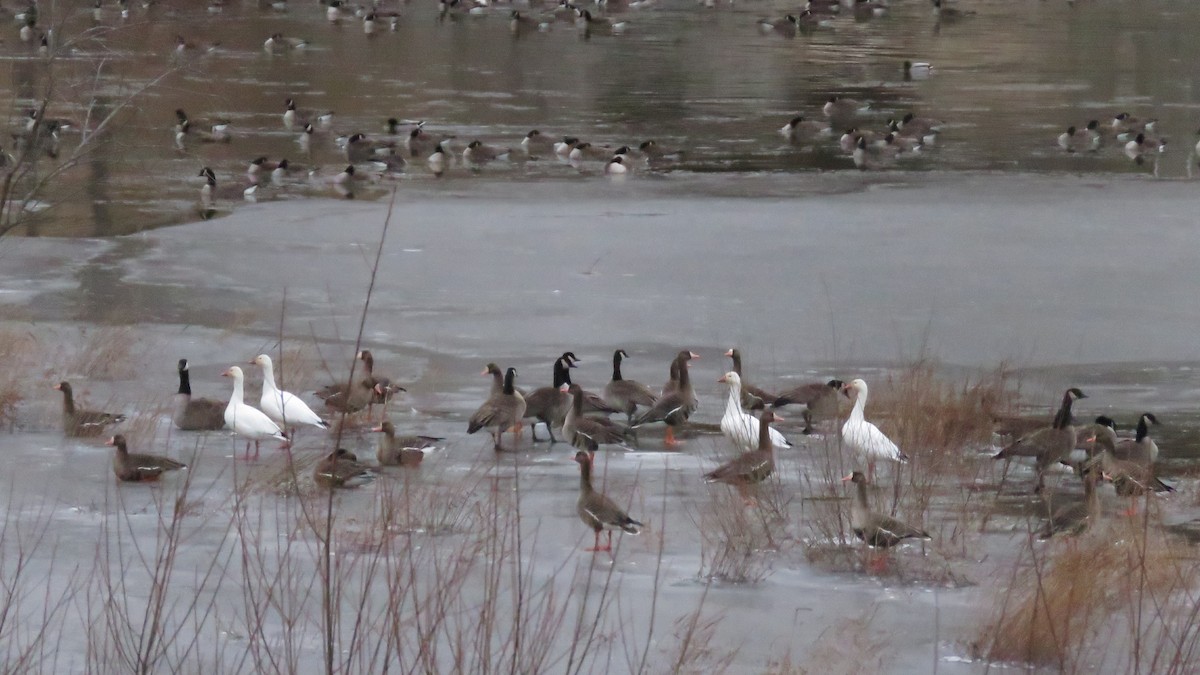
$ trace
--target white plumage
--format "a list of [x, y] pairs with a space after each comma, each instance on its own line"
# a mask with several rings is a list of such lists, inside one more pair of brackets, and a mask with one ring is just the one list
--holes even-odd
[[[719, 381], [729, 384], [729, 395], [725, 412], [720, 424], [721, 431], [738, 448], [747, 452], [757, 449], [760, 423], [758, 419], [743, 410], [741, 404], [741, 377], [735, 372], [729, 371]], [[773, 445], [778, 448], [789, 448], [793, 446], [776, 428], [770, 428], [769, 432]]]
[[288, 440], [279, 427], [263, 412], [244, 403], [244, 374], [240, 367], [232, 366], [222, 374], [235, 380], [231, 398], [225, 410], [224, 416], [226, 427], [248, 440], [247, 453], [250, 441], [254, 441], [257, 453], [258, 444], [261, 440], [274, 439], [282, 441], [286, 444]]
[[328, 430], [329, 425], [323, 420], [303, 401], [291, 393], [278, 389], [275, 383], [272, 360], [267, 354], [260, 354], [252, 361], [263, 370], [263, 383], [260, 407], [268, 417], [283, 429], [288, 425], [298, 425], [305, 424]]
[[855, 391], [855, 402], [849, 417], [842, 427], [842, 438], [844, 443], [859, 454], [868, 465], [869, 480], [873, 479], [874, 463], [880, 459], [898, 462], [906, 462], [909, 458], [876, 426], [864, 419], [865, 406], [868, 398], [868, 387], [864, 380], [856, 379], [844, 386], [845, 391]]

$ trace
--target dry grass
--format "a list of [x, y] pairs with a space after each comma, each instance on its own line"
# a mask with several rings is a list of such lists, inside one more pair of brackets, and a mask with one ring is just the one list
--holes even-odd
[[35, 362], [38, 345], [37, 338], [27, 332], [9, 329], [0, 331], [0, 362], [7, 364], [0, 371], [0, 425], [6, 426], [12, 429], [17, 421], [17, 407], [24, 399], [23, 391], [26, 387], [25, 379], [28, 375], [27, 368]]

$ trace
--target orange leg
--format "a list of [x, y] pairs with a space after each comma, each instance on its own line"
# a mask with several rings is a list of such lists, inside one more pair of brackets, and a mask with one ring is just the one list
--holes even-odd
[[599, 542], [600, 534], [600, 530], [594, 530], [594, 546], [590, 548], [585, 549], [586, 552], [594, 552], [606, 550], [600, 546]]
[[664, 439], [664, 445], [670, 447], [674, 447], [678, 445], [678, 441], [675, 439], [674, 432], [674, 427], [668, 425]]
[[1123, 516], [1130, 517], [1135, 517], [1138, 513], [1138, 505], [1135, 499], [1128, 508], [1121, 512]]

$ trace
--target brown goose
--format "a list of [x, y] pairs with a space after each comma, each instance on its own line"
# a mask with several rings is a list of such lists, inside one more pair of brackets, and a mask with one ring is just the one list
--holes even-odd
[[765, 409], [759, 419], [759, 433], [757, 449], [743, 453], [703, 476], [706, 482], [721, 482], [732, 485], [741, 486], [756, 484], [766, 480], [775, 470], [775, 447], [770, 434], [770, 423], [784, 419]]
[[668, 446], [673, 446], [677, 444], [674, 434], [674, 428], [685, 424], [698, 405], [690, 380], [687, 363], [692, 359], [699, 358], [698, 354], [685, 350], [678, 353], [672, 363], [672, 370], [678, 372], [678, 387], [675, 392], [663, 396], [650, 408], [635, 418], [631, 428], [636, 428], [646, 424], [662, 421], [668, 425], [664, 443]]
[[1076, 445], [1077, 431], [1073, 423], [1071, 411], [1073, 402], [1078, 399], [1087, 398], [1080, 389], [1072, 387], [1065, 392], [1058, 412], [1051, 427], [1046, 427], [1025, 435], [996, 454], [994, 458], [1009, 461], [1014, 457], [1036, 457], [1036, 468], [1037, 479], [1035, 493], [1040, 493], [1044, 487], [1044, 473], [1047, 468], [1058, 463], [1069, 455]]
[[391, 383], [391, 378], [385, 375], [381, 375], [374, 370], [374, 359], [371, 351], [363, 349], [358, 356], [363, 362], [365, 375], [364, 379], [370, 383], [371, 388], [375, 389], [370, 404], [380, 404], [385, 403], [388, 392], [407, 391], [401, 387], [394, 387]]
[[71, 385], [67, 382], [63, 381], [53, 387], [63, 393], [63, 421], [64, 431], [67, 436], [80, 437], [88, 437], [100, 435], [106, 426], [122, 422], [126, 419], [124, 415], [104, 412], [85, 410], [77, 410], [74, 403]]
[[[493, 428], [494, 449], [500, 452], [503, 432], [517, 425], [523, 417], [526, 405], [524, 398], [514, 389], [514, 380], [517, 375], [516, 369], [511, 367], [506, 371], [501, 392], [490, 396], [469, 419], [468, 434], [472, 434], [485, 427]], [[514, 432], [514, 442], [516, 439], [516, 432]]]
[[736, 348], [730, 348], [724, 355], [732, 359], [733, 370], [741, 379], [741, 403], [744, 410], [759, 410], [778, 399], [779, 397], [747, 382], [743, 375], [740, 350]]
[[[557, 442], [552, 431], [554, 426], [562, 426], [570, 405], [570, 399], [561, 389], [568, 381], [567, 369], [572, 366], [565, 359], [561, 357], [554, 362], [553, 373], [553, 386], [537, 388], [525, 397], [526, 406], [524, 417], [528, 418], [532, 417], [546, 425], [549, 435], [549, 439], [552, 445]], [[538, 441], [536, 434], [536, 424], [534, 424], [532, 434], [534, 442]]]
[[225, 427], [224, 416], [225, 402], [202, 398], [193, 398], [190, 385], [190, 378], [187, 359], [180, 359], [178, 363], [179, 388], [175, 398], [175, 407], [172, 418], [175, 425], [181, 430], [198, 431], [220, 430]]
[[571, 404], [566, 414], [563, 425], [563, 437], [575, 447], [595, 452], [600, 444], [623, 444], [627, 431], [624, 427], [605, 418], [588, 417], [584, 415], [584, 393], [579, 384], [570, 384], [566, 391], [569, 392]]
[[322, 459], [314, 468], [313, 479], [318, 485], [328, 488], [356, 488], [369, 482], [376, 477], [375, 473], [368, 467], [358, 461], [356, 455], [344, 449], [339, 448]]
[[364, 362], [363, 371], [357, 371], [353, 374], [354, 380], [352, 384], [342, 382], [326, 386], [316, 392], [316, 396], [324, 401], [326, 407], [337, 412], [356, 413], [372, 405], [375, 400], [376, 394], [374, 390], [373, 361], [369, 351], [364, 350], [357, 353], [356, 358]]
[[[607, 403], [603, 397], [585, 389], [583, 392], [585, 413], [596, 413], [607, 415], [620, 411]], [[573, 353], [568, 351], [563, 353], [562, 358], [570, 368], [575, 368], [580, 361]], [[565, 382], [569, 385], [573, 384], [569, 369], [565, 374]]]
[[164, 472], [185, 469], [187, 465], [169, 458], [153, 455], [128, 452], [126, 438], [119, 434], [110, 438], [106, 445], [116, 447], [113, 459], [113, 470], [118, 480], [129, 482], [146, 482], [157, 481]]
[[1040, 531], [1038, 538], [1044, 540], [1060, 534], [1072, 536], [1079, 535], [1099, 519], [1101, 513], [1098, 495], [1095, 486], [1098, 471], [1094, 468], [1085, 468], [1083, 472], [1084, 501], [1064, 505], [1055, 510]]
[[[592, 457], [588, 452], [581, 450], [575, 453], [575, 460], [580, 466], [581, 473], [580, 494], [577, 504], [577, 512], [583, 523], [593, 530], [595, 537], [594, 546], [586, 551], [611, 551], [612, 530], [618, 529], [631, 534], [638, 534], [643, 524], [634, 520], [610, 499], [592, 488], [591, 475], [593, 466]], [[601, 531], [607, 531], [607, 541], [606, 546], [600, 547], [599, 540]]]
[[619, 349], [614, 352], [613, 359], [613, 373], [611, 381], [604, 387], [603, 398], [608, 404], [619, 411], [623, 411], [627, 416], [627, 422], [631, 423], [638, 406], [649, 407], [653, 405], [657, 398], [647, 386], [637, 381], [624, 379], [621, 370], [622, 359], [629, 357], [623, 349]]
[[444, 440], [440, 437], [414, 435], [396, 436], [393, 422], [385, 420], [381, 425], [371, 430], [382, 433], [377, 445], [377, 459], [380, 464], [386, 466], [399, 466], [414, 467], [419, 465], [423, 459], [426, 451], [435, 447], [437, 442]]
[[679, 374], [680, 370], [676, 361], [672, 360], [669, 369], [669, 379], [664, 383], [660, 389], [659, 399], [679, 390]]
[[867, 489], [867, 478], [861, 471], [854, 471], [851, 475], [844, 477], [842, 481], [852, 481], [856, 487], [856, 495], [851, 507], [851, 528], [855, 535], [870, 547], [887, 549], [909, 538], [931, 539], [930, 535], [926, 532], [885, 515], [872, 511], [869, 505]]
[[[492, 383], [490, 393], [492, 395], [498, 394], [503, 390], [504, 384], [504, 373], [495, 362], [489, 362], [481, 374], [492, 377]], [[524, 398], [528, 396], [528, 392], [518, 386], [513, 389]]]
[[1098, 463], [1103, 472], [1103, 477], [1112, 482], [1119, 496], [1140, 496], [1150, 492], [1171, 492], [1175, 489], [1158, 479], [1151, 463], [1134, 459], [1119, 459], [1111, 449], [1104, 447], [1105, 443], [1098, 443], [1103, 449], [1098, 456], [1089, 463], [1093, 465]]
[[812, 422], [815, 417], [819, 419], [836, 417], [838, 412], [839, 394], [845, 386], [844, 382], [835, 378], [826, 383], [814, 382], [801, 385], [780, 394], [772, 404], [773, 409], [795, 404], [800, 404], [806, 407], [803, 413], [805, 425], [802, 433], [807, 435], [812, 433]]

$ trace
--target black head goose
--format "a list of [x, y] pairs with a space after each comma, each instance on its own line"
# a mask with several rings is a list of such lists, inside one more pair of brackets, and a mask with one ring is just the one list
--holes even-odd
[[478, 140], [474, 140], [464, 149], [462, 157], [465, 163], [478, 166], [497, 160], [507, 159], [511, 151], [507, 148], [501, 148], [485, 144]]
[[[560, 389], [569, 382], [568, 369], [571, 365], [566, 359], [560, 357], [554, 361], [552, 376], [552, 386], [541, 387], [530, 392], [525, 398], [526, 405], [524, 417], [528, 418], [532, 417], [546, 425], [551, 445], [557, 442], [553, 433], [553, 427], [562, 425], [569, 409], [570, 398]], [[536, 423], [532, 433], [535, 443], [538, 439], [536, 435]]]
[[308, 41], [303, 39], [292, 37], [287, 37], [280, 33], [274, 33], [264, 41], [263, 46], [264, 51], [274, 54], [292, 50], [304, 50], [308, 45]]
[[788, 14], [781, 18], [765, 18], [759, 19], [758, 24], [760, 32], [765, 33], [773, 33], [787, 37], [794, 37], [797, 32], [799, 24], [796, 15]]
[[1098, 492], [1095, 488], [1099, 470], [1094, 467], [1085, 467], [1083, 471], [1084, 501], [1068, 504], [1055, 509], [1039, 532], [1039, 539], [1045, 540], [1058, 535], [1074, 536], [1082, 533], [1101, 516]]
[[832, 135], [832, 129], [829, 124], [807, 119], [802, 116], [795, 116], [779, 130], [782, 135], [790, 140], [808, 140]]
[[580, 143], [580, 138], [565, 136], [561, 140], [554, 143], [553, 148], [556, 155], [563, 159], [567, 159], [574, 148]]
[[[494, 442], [494, 450], [502, 451], [501, 440], [503, 432], [517, 426], [523, 417], [526, 405], [524, 398], [515, 391], [514, 382], [518, 371], [510, 366], [506, 371], [500, 393], [491, 395], [476, 411], [469, 420], [467, 432], [472, 434], [484, 428], [491, 428]], [[516, 435], [514, 430], [514, 441]]]
[[605, 175], [618, 176], [624, 175], [629, 172], [629, 168], [624, 159], [621, 155], [615, 155], [605, 164], [604, 171]]
[[67, 381], [63, 381], [53, 387], [63, 393], [63, 410], [62, 415], [64, 432], [67, 436], [78, 437], [88, 437], [100, 435], [107, 426], [125, 421], [126, 417], [122, 414], [77, 409], [73, 397], [73, 391], [71, 386]]
[[113, 460], [113, 470], [118, 480], [128, 482], [148, 482], [157, 481], [164, 472], [185, 469], [187, 465], [172, 459], [160, 456], [128, 452], [126, 438], [119, 434], [110, 438], [106, 444], [115, 448]]
[[1127, 460], [1149, 465], [1157, 461], [1159, 451], [1157, 445], [1150, 435], [1150, 424], [1159, 425], [1157, 419], [1152, 413], [1146, 412], [1139, 417], [1135, 439], [1131, 440], [1126, 439], [1116, 444], [1112, 451], [1115, 458], [1123, 460]]
[[751, 485], [764, 481], [775, 471], [775, 446], [770, 435], [770, 424], [783, 418], [768, 410], [763, 412], [759, 419], [759, 433], [756, 448], [743, 453], [703, 476], [706, 482], [721, 482], [737, 486]]
[[282, 116], [284, 127], [288, 130], [302, 129], [310, 123], [321, 129], [328, 129], [333, 123], [334, 111], [317, 112], [309, 110], [303, 110], [298, 108], [293, 97], [285, 100], [285, 110]]
[[699, 358], [698, 354], [685, 350], [680, 352], [673, 361], [673, 367], [678, 373], [678, 389], [659, 398], [655, 404], [634, 419], [632, 428], [655, 422], [663, 422], [668, 426], [664, 442], [668, 447], [677, 445], [674, 432], [675, 428], [685, 424], [698, 405], [688, 371], [688, 362], [692, 359]]
[[1051, 426], [1042, 428], [1025, 435], [997, 453], [994, 458], [1008, 461], [1015, 457], [1036, 457], [1037, 482], [1034, 493], [1040, 493], [1044, 486], [1044, 473], [1046, 469], [1067, 457], [1076, 446], [1077, 431], [1072, 418], [1072, 405], [1075, 400], [1087, 398], [1080, 389], [1073, 387], [1065, 391], [1059, 410]]
[[628, 432], [628, 429], [605, 418], [587, 417], [584, 413], [584, 391], [578, 384], [564, 385], [564, 389], [570, 396], [570, 403], [563, 422], [563, 434], [567, 441], [577, 448], [595, 452], [601, 444], [622, 444]]
[[[585, 389], [583, 391], [583, 411], [586, 413], [596, 413], [604, 415], [608, 415], [619, 412], [619, 410], [608, 404], [602, 396]], [[568, 351], [563, 353], [561, 357], [570, 368], [577, 368], [576, 364], [580, 362], [573, 352]], [[570, 369], [565, 372], [565, 383], [568, 385], [574, 384], [571, 378]]]
[[586, 35], [618, 35], [627, 31], [630, 24], [626, 21], [619, 21], [604, 17], [594, 17], [587, 9], [577, 9], [576, 27]]
[[[633, 519], [611, 499], [594, 489], [591, 480], [593, 461], [591, 453], [581, 450], [575, 453], [574, 460], [579, 464], [581, 473], [580, 494], [577, 504], [577, 512], [581, 520], [594, 531], [595, 538], [593, 547], [587, 551], [612, 551], [612, 531], [618, 529], [634, 535], [638, 534], [643, 524]], [[599, 542], [600, 535], [602, 531], [607, 533], [607, 544], [602, 547]]]
[[621, 367], [622, 360], [629, 357], [623, 349], [617, 349], [613, 356], [613, 371], [612, 378], [603, 391], [603, 398], [606, 403], [617, 410], [626, 414], [628, 423], [632, 423], [633, 416], [639, 406], [644, 407], [653, 406], [657, 398], [649, 387], [637, 381], [624, 379], [622, 374]]
[[376, 474], [367, 466], [359, 462], [356, 455], [344, 449], [340, 448], [325, 456], [314, 468], [313, 477], [314, 482], [322, 487], [350, 489], [358, 487], [374, 480]]
[[940, 22], [952, 22], [975, 14], [975, 10], [962, 10], [943, 5], [943, 0], [931, 0], [934, 14]]
[[521, 144], [523, 150], [530, 156], [548, 155], [555, 152], [556, 141], [534, 128], [522, 139]]
[[177, 148], [183, 149], [188, 138], [194, 138], [204, 143], [229, 143], [232, 137], [230, 121], [225, 119], [205, 120], [191, 119], [183, 109], [176, 109], [175, 140]]
[[418, 466], [422, 461], [426, 452], [432, 449], [445, 438], [419, 435], [396, 436], [393, 422], [385, 420], [371, 431], [381, 433], [377, 446], [377, 459], [380, 465], [414, 467]]
[[614, 148], [607, 145], [598, 145], [587, 142], [580, 142], [575, 145], [568, 154], [568, 159], [573, 162], [592, 161], [604, 161], [609, 159], [614, 156]]
[[1110, 123], [1110, 128], [1117, 140], [1124, 141], [1133, 138], [1136, 134], [1153, 132], [1156, 127], [1157, 120], [1153, 119], [1143, 120], [1133, 116], [1127, 112], [1123, 112], [1114, 116]]
[[806, 406], [803, 415], [805, 426], [802, 432], [807, 435], [812, 433], [812, 424], [814, 417], [819, 419], [836, 417], [838, 410], [838, 396], [845, 384], [841, 380], [833, 379], [827, 382], [813, 382], [800, 385], [790, 390], [781, 393], [772, 403], [772, 408], [779, 408], [789, 405], [797, 404]]
[[206, 431], [223, 429], [225, 425], [224, 416], [225, 402], [203, 398], [193, 398], [190, 383], [190, 376], [187, 359], [180, 359], [178, 363], [179, 387], [175, 399], [172, 420], [179, 429], [187, 431]]
[[250, 182], [245, 188], [238, 185], [219, 185], [214, 171], [209, 167], [203, 167], [197, 175], [205, 180], [200, 190], [200, 202], [203, 207], [208, 208], [214, 206], [217, 201], [234, 199], [253, 200], [258, 187], [258, 182]]
[[523, 32], [546, 31], [550, 29], [550, 23], [523, 13], [515, 9], [510, 12], [509, 19], [509, 25], [510, 29], [515, 35]]
[[864, 114], [870, 112], [870, 104], [866, 102], [851, 98], [834, 95], [828, 98], [822, 109], [823, 113], [828, 117], [832, 118], [837, 117], [847, 117], [855, 115]]
[[872, 510], [868, 501], [867, 478], [861, 471], [855, 471], [841, 480], [853, 482], [856, 491], [851, 506], [851, 528], [856, 537], [872, 548], [888, 549], [908, 539], [921, 539], [928, 540], [932, 538], [926, 531]]
[[743, 408], [749, 410], [759, 410], [778, 399], [778, 395], [769, 393], [747, 381], [742, 370], [742, 360], [740, 350], [736, 348], [731, 348], [725, 352], [725, 356], [731, 358], [733, 367], [733, 372], [737, 373], [741, 381], [741, 403]]

